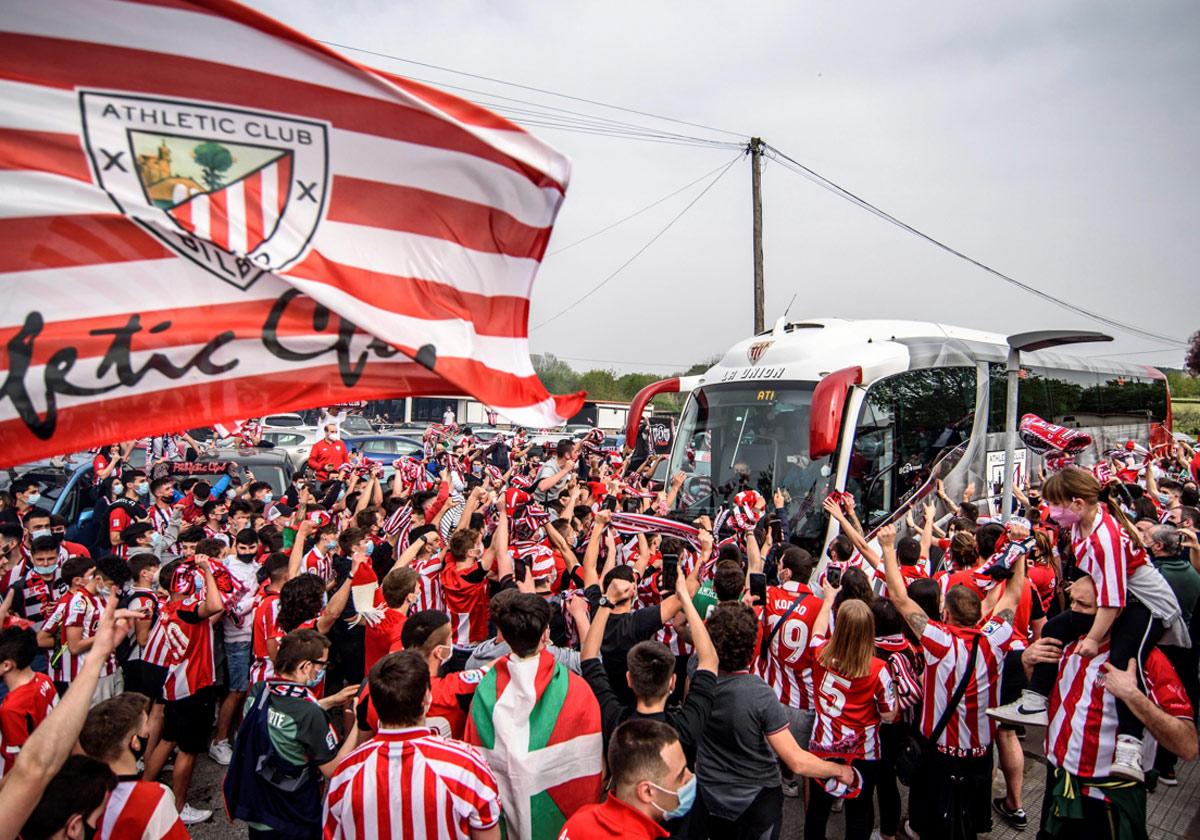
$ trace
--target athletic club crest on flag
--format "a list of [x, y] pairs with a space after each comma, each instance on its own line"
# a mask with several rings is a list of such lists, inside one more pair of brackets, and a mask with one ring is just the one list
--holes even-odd
[[238, 288], [247, 289], [265, 272], [284, 270], [303, 256], [321, 219], [328, 185], [327, 126], [310, 120], [188, 101], [84, 91], [79, 93], [85, 143], [96, 181], [125, 215], [132, 218], [172, 250]]
[[772, 341], [763, 341], [754, 343], [747, 349], [747, 355], [751, 364], [756, 364], [773, 343]]

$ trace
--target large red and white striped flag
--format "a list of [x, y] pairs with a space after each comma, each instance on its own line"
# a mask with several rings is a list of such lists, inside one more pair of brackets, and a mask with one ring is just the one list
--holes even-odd
[[417, 83], [364, 67], [262, 15], [226, 0], [41, 0], [10, 7], [0, 20], [0, 283], [0, 466], [116, 440], [295, 408], [425, 393], [469, 393], [516, 423], [534, 427], [556, 426], [578, 409], [583, 396], [552, 397], [537, 379], [528, 354], [529, 294], [570, 174], [567, 159], [518, 127], [485, 110]]

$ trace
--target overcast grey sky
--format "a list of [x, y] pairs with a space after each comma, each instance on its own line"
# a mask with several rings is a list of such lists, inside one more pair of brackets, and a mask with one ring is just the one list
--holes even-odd
[[[1185, 339], [1200, 325], [1196, 316], [1198, 236], [1195, 206], [1200, 189], [1200, 6], [1194, 2], [845, 2], [669, 3], [443, 2], [252, 0], [253, 5], [318, 38], [758, 136], [895, 215], [1017, 279], [1127, 322]], [[1097, 328], [1093, 323], [1018, 291], [847, 203], [772, 162], [763, 172], [767, 319], [770, 324], [796, 295], [791, 317], [924, 318], [1005, 333], [1042, 328]], [[749, 162], [742, 159], [659, 240], [587, 302], [531, 334], [532, 350], [566, 357], [575, 368], [666, 371], [720, 353], [752, 331]], [[549, 250], [579, 240], [732, 159], [732, 151], [595, 137], [545, 128], [533, 130], [571, 157], [574, 176]], [[701, 190], [701, 184], [601, 236], [545, 261], [534, 290], [531, 327], [558, 313], [635, 253]], [[347, 53], [389, 71], [639, 122], [648, 120], [390, 61]], [[1137, 353], [1135, 361], [1180, 366], [1184, 352], [1116, 332], [1117, 342], [1094, 353]], [[663, 127], [725, 140], [723, 136], [658, 122]]]

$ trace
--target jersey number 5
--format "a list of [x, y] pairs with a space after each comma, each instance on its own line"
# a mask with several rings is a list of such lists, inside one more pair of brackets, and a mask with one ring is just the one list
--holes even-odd
[[843, 712], [846, 702], [845, 689], [849, 689], [852, 683], [849, 679], [827, 672], [818, 690], [822, 703], [824, 712], [830, 717], [839, 717]]

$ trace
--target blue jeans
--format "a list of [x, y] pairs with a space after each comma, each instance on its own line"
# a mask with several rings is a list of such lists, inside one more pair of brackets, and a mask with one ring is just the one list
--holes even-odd
[[251, 659], [251, 641], [225, 643], [225, 654], [228, 677], [228, 689], [232, 692], [244, 692], [248, 690], [249, 682], [249, 670]]

